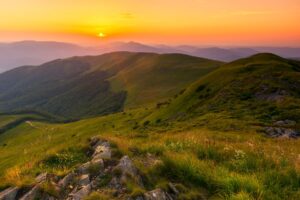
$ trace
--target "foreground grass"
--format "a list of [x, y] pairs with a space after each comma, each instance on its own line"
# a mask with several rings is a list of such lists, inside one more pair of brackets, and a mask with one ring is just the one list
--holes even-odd
[[143, 173], [146, 181], [146, 189], [152, 189], [156, 187], [164, 188], [168, 181], [174, 182], [181, 192], [180, 199], [198, 199], [203, 196], [213, 199], [297, 199], [300, 194], [300, 141], [287, 139], [270, 139], [256, 133], [254, 129], [234, 131], [222, 131], [218, 128], [214, 130], [194, 126], [193, 122], [154, 126], [138, 123], [146, 116], [148, 111], [137, 111], [122, 113], [66, 124], [52, 124], [33, 122], [34, 126], [25, 123], [7, 132], [0, 136], [0, 184], [2, 188], [11, 185], [26, 185], [31, 184], [36, 174], [42, 171], [48, 171], [62, 176], [77, 165], [87, 159], [84, 154], [88, 138], [95, 135], [108, 139], [119, 148], [122, 153], [130, 155]]

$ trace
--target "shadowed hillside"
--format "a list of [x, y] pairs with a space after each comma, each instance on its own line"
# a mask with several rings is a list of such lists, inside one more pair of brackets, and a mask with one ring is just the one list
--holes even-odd
[[[124, 107], [124, 103], [135, 107], [145, 103], [154, 103], [159, 100], [164, 99], [176, 94], [190, 83], [213, 70], [222, 63], [218, 62], [179, 54], [169, 54], [163, 55], [148, 53], [138, 53], [118, 52], [99, 56], [75, 57], [67, 59], [57, 60], [38, 66], [27, 66], [18, 68], [7, 72], [0, 75], [0, 111], [17, 111], [27, 109], [32, 109], [44, 111], [68, 118], [78, 118], [121, 111]], [[120, 88], [119, 84], [125, 85]]]

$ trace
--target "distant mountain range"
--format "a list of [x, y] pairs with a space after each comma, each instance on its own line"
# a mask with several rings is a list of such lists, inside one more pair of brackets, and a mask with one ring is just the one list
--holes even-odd
[[74, 56], [95, 55], [117, 51], [141, 52], [156, 53], [177, 53], [206, 58], [215, 60], [226, 61], [226, 62], [253, 55], [258, 53], [265, 52], [273, 53], [286, 58], [300, 58], [300, 48], [278, 47], [264, 47], [238, 48], [202, 47], [184, 45], [178, 46], [156, 45], [147, 45], [135, 42], [116, 42], [104, 44], [96, 47], [83, 47], [68, 43], [52, 42], [20, 41], [22, 42], [6, 43], [0, 43], [0, 73], [19, 66], [28, 65], [39, 65], [58, 58], [65, 58]]

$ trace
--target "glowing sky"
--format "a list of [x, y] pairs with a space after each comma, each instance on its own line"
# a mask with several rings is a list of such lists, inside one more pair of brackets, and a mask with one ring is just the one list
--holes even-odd
[[32, 39], [37, 40], [51, 40], [72, 42], [89, 45], [104, 41], [118, 41], [123, 40], [128, 41], [132, 40], [142, 42], [174, 44], [231, 45], [271, 45], [300, 46], [300, 0], [0, 0], [0, 41], [11, 41]]

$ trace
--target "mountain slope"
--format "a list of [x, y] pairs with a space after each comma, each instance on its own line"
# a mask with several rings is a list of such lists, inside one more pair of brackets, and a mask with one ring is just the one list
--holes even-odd
[[[69, 118], [79, 118], [83, 116], [89, 116], [101, 114], [106, 114], [122, 110], [124, 106], [125, 101], [132, 105], [136, 106], [146, 103], [152, 103], [176, 94], [190, 83], [205, 74], [213, 70], [222, 63], [184, 55], [173, 54], [167, 55], [162, 55], [150, 53], [139, 53], [117, 52], [98, 56], [76, 57], [67, 59], [57, 60], [38, 66], [28, 66], [22, 67], [0, 74], [0, 111], [30, 110], [34, 109]], [[126, 96], [131, 97], [142, 95], [146, 93], [150, 94], [153, 98], [146, 101], [141, 101], [129, 103], [135, 99], [126, 99]], [[123, 82], [124, 78], [128, 78], [124, 88], [117, 87], [117, 83]], [[134, 91], [126, 85], [133, 86], [138, 86]], [[156, 90], [152, 90], [151, 84], [157, 86]], [[153, 77], [160, 77], [158, 81]], [[141, 84], [144, 82], [151, 85]]]
[[285, 59], [272, 54], [257, 54], [257, 55], [226, 64], [213, 72], [201, 78], [186, 89], [184, 93], [175, 99], [167, 106], [157, 111], [148, 118], [153, 121], [159, 119], [186, 118], [199, 116], [209, 113], [220, 113], [225, 112], [227, 116], [236, 119], [250, 119], [256, 121], [267, 122], [290, 119], [299, 122], [300, 116], [300, 63], [296, 61]]

